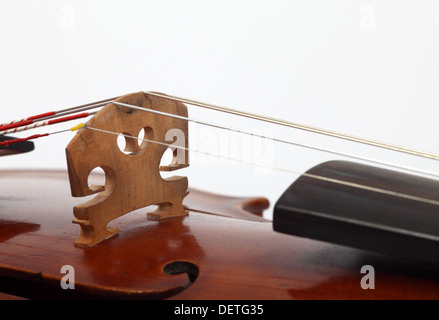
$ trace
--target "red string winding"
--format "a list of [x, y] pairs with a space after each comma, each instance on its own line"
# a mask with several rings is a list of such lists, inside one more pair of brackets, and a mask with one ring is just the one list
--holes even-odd
[[47, 134], [38, 134], [34, 135], [24, 138], [19, 138], [11, 140], [7, 140], [7, 141], [0, 142], [0, 146], [4, 146], [8, 147], [9, 145], [13, 144], [30, 140], [37, 139], [37, 138], [49, 136], [49, 133], [45, 133]]

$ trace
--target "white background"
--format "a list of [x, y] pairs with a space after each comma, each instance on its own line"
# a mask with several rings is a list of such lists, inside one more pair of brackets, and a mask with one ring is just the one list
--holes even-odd
[[[439, 2], [433, 0], [401, 1], [338, 0], [274, 1], [52, 1], [22, 0], [0, 2], [0, 76], [1, 122], [52, 110], [57, 110], [141, 90], [158, 91], [310, 125], [438, 153], [437, 124], [439, 117]], [[269, 171], [191, 154], [191, 167], [184, 171], [193, 187], [230, 195], [265, 195], [273, 203], [298, 176], [276, 171]], [[238, 143], [237, 153], [230, 156], [246, 159], [242, 152], [250, 152], [249, 159], [301, 172], [323, 161], [340, 157], [264, 142], [260, 144], [237, 137], [231, 138], [212, 130], [191, 125], [191, 147], [213, 152], [229, 152], [231, 142]], [[387, 154], [380, 150], [369, 150], [312, 135], [206, 111], [189, 106], [190, 116], [272, 135], [350, 152], [359, 152], [437, 171], [439, 165], [427, 161]], [[66, 133], [35, 141], [37, 150], [28, 154], [0, 158], [0, 168], [66, 168], [64, 150], [74, 133]], [[65, 124], [31, 133], [49, 132], [64, 129]]]

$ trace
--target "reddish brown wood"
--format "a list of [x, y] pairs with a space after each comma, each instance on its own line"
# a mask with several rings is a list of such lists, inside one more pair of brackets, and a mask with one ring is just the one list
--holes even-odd
[[[268, 204], [262, 199], [226, 198], [195, 191], [186, 198], [185, 206], [189, 209], [189, 216], [152, 221], [146, 219], [146, 210], [137, 210], [110, 223], [119, 229], [118, 235], [91, 248], [73, 246], [79, 231], [79, 226], [72, 223], [73, 215], [72, 208], [84, 199], [71, 198], [67, 173], [62, 171], [0, 171], [0, 286], [1, 298], [7, 298], [11, 295], [29, 298], [57, 298], [86, 297], [199, 299], [439, 299], [439, 270], [433, 266], [404, 260], [392, 259], [386, 256], [274, 232], [271, 223], [251, 214], [243, 212], [243, 208], [251, 206], [253, 213], [261, 210]], [[360, 287], [361, 267], [366, 264], [374, 266], [376, 273], [376, 290], [364, 290]], [[62, 290], [59, 283], [63, 275], [59, 272], [64, 264], [75, 268], [75, 290]]]

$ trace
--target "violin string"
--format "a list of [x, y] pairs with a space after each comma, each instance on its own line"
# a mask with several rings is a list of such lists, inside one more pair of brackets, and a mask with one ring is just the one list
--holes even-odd
[[7, 140], [0, 142], [0, 146], [7, 147], [8, 147], [12, 144], [14, 144], [24, 142], [30, 140], [34, 140], [40, 138], [49, 136], [53, 135], [70, 131], [74, 131], [78, 130], [78, 129], [83, 126], [77, 126], [70, 129], [67, 129], [49, 133], [37, 134], [33, 135], [23, 138], [18, 138], [10, 140]]
[[[15, 120], [8, 123], [0, 124], [0, 135], [22, 131], [23, 131], [37, 127], [39, 127], [42, 125], [37, 125], [33, 128], [33, 125], [39, 122], [61, 117], [69, 115], [75, 113], [85, 111], [96, 108], [101, 107], [114, 100], [109, 100], [102, 101], [62, 110], [58, 111], [53, 111], [30, 117], [19, 120]], [[12, 129], [26, 127], [25, 129], [15, 130]]]
[[24, 142], [30, 140], [34, 140], [43, 137], [49, 136], [48, 132], [44, 134], [38, 134], [23, 138], [18, 138], [10, 140], [7, 140], [0, 142], [0, 146], [4, 147], [8, 147], [12, 144], [14, 144]]
[[[160, 142], [148, 139], [143, 139], [124, 134], [117, 133], [87, 126], [83, 126], [86, 128], [99, 131], [119, 136], [120, 135], [129, 138], [164, 145], [171, 148], [181, 149], [202, 154], [216, 157], [251, 165], [262, 167], [293, 174], [300, 175], [329, 182], [341, 184], [395, 196], [418, 201], [425, 202], [430, 204], [439, 205], [439, 201], [400, 193], [349, 182], [315, 175], [307, 173], [302, 173], [294, 170], [281, 168], [235, 158], [188, 148]], [[117, 102], [109, 100], [109, 101], [122, 106], [141, 109], [141, 110], [159, 114], [197, 123], [200, 124], [209, 125], [214, 127], [269, 139], [270, 137], [260, 135], [238, 129], [222, 126], [208, 122], [192, 119], [185, 117], [164, 113], [156, 110], [147, 109], [127, 104]], [[325, 149], [313, 146], [305, 145], [287, 140], [274, 138], [276, 139], [276, 141], [308, 147], [322, 151], [334, 153], [359, 159], [358, 156], [339, 152], [334, 150]], [[18, 142], [33, 139], [49, 135], [50, 134], [43, 134], [15, 140]], [[395, 164], [383, 163], [377, 159], [359, 158], [362, 160], [377, 162], [383, 164], [395, 166]], [[50, 135], [63, 132], [78, 130], [82, 125], [73, 128], [51, 133]], [[396, 165], [401, 168], [436, 175], [435, 173], [417, 170], [417, 169]], [[86, 106], [71, 108], [70, 110], [81, 108], [91, 108], [98, 107], [98, 104], [89, 104]], [[88, 113], [87, 116], [94, 114], [98, 112]], [[70, 117], [64, 117], [73, 120], [74, 116]], [[10, 140], [9, 144], [14, 143], [14, 140]], [[58, 123], [61, 122], [58, 118]], [[63, 112], [70, 112], [68, 110]]]
[[[50, 112], [43, 114], [12, 122], [5, 126], [12, 125], [17, 126], [24, 121], [46, 120], [46, 121], [8, 130], [0, 131], [0, 135], [14, 132], [19, 132], [47, 125], [68, 121], [95, 114], [97, 112], [78, 115], [62, 118], [61, 116], [104, 106], [110, 103], [141, 110], [148, 112], [192, 122], [198, 124], [206, 125], [212, 127], [266, 139], [297, 146], [325, 152], [374, 163], [437, 177], [439, 177], [438, 173], [371, 158], [321, 147], [290, 140], [265, 136], [240, 129], [228, 127], [210, 122], [198, 120], [190, 118], [171, 114], [115, 101], [116, 97], [91, 103], [54, 112]], [[307, 126], [301, 125], [259, 115], [249, 113], [205, 103], [189, 99], [183, 98], [151, 92], [143, 92], [146, 94], [168, 99], [219, 111], [230, 113], [255, 119], [288, 126], [313, 132], [317, 132], [313, 129], [319, 130], [317, 133], [332, 135], [334, 132]], [[379, 147], [387, 148], [389, 144], [382, 143], [367, 139], [350, 136], [344, 134], [336, 133], [336, 137], [344, 139], [346, 135], [349, 140], [361, 143], [367, 143], [373, 141], [372, 145]], [[390, 150], [406, 152], [413, 155], [436, 159], [437, 155], [433, 154], [391, 145]], [[57, 119], [48, 121], [45, 119], [51, 119], [58, 116]]]
[[5, 130], [0, 132], [0, 135], [4, 135], [7, 134], [20, 132], [38, 128], [45, 126], [52, 125], [56, 124], [70, 121], [88, 117], [93, 115], [97, 113], [98, 112], [83, 112], [85, 113], [73, 114], [75, 115], [70, 115], [63, 117], [58, 117], [54, 119], [44, 121], [36, 122], [28, 125], [12, 128], [14, 129]]
[[297, 146], [324, 152], [355, 159], [377, 164], [409, 171], [423, 174], [436, 177], [439, 177], [439, 173], [412, 167], [368, 157], [365, 157], [358, 155], [316, 146], [315, 145], [307, 144], [291, 140], [273, 137], [269, 137], [265, 135], [254, 133], [253, 132], [218, 124], [206, 121], [173, 114], [151, 109], [149, 109], [121, 102], [113, 101], [113, 104], [138, 110], [186, 121], [198, 124], [216, 128], [260, 138], [267, 139], [285, 144]]
[[430, 159], [439, 160], [439, 155], [432, 153], [413, 149], [388, 143], [360, 137], [310, 126], [270, 117], [243, 111], [194, 100], [170, 95], [166, 95], [154, 92], [144, 91], [145, 95], [150, 95], [174, 101], [185, 103], [204, 108], [217, 111], [261, 121], [274, 124], [288, 127], [324, 135], [355, 142], [404, 153]]
[[107, 130], [96, 128], [85, 124], [81, 126], [84, 129], [88, 129], [104, 133], [123, 137], [140, 141], [148, 142], [168, 147], [206, 155], [216, 157], [249, 165], [261, 167], [292, 174], [299, 176], [303, 176], [336, 184], [339, 184], [347, 186], [388, 195], [398, 197], [405, 199], [412, 200], [429, 204], [439, 206], [439, 201], [407, 194], [374, 187], [337, 179], [330, 178], [308, 173], [304, 173], [297, 171], [263, 164], [252, 161], [248, 161], [232, 157], [212, 153], [176, 145], [153, 140], [149, 139], [136, 137], [122, 133], [118, 133]]
[[[283, 120], [257, 114], [224, 107], [191, 99], [179, 97], [171, 95], [166, 95], [154, 92], [147, 91], [143, 91], [144, 94], [158, 97], [166, 99], [186, 103], [195, 106], [248, 118], [306, 131], [360, 143], [395, 151], [409, 154], [430, 159], [439, 160], [439, 155], [429, 152], [422, 151], [365, 138], [319, 128]], [[27, 125], [23, 122], [31, 120], [44, 119], [48, 114], [59, 115], [74, 110], [79, 111], [83, 111], [102, 106], [115, 101], [120, 96], [103, 100], [61, 110], [54, 112], [50, 112], [40, 115], [14, 121], [8, 123], [0, 124], [0, 131], [5, 130], [4, 126], [13, 125], [17, 123], [22, 122], [20, 126]]]

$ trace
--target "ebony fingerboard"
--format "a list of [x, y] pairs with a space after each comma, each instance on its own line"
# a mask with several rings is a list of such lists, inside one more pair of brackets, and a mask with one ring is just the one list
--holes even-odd
[[439, 263], [439, 181], [356, 163], [341, 161], [331, 161], [319, 165], [309, 170], [288, 188], [275, 205], [273, 217], [273, 229], [279, 232], [338, 244], [407, 258]]

